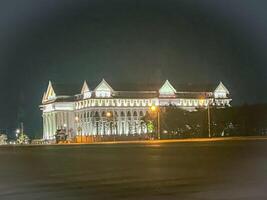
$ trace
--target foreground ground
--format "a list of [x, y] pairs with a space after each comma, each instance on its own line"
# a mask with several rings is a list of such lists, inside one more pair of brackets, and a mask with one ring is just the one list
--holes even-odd
[[27, 200], [36, 199], [163, 199], [267, 199], [266, 187], [267, 183], [267, 140], [263, 138], [238, 138], [225, 140], [207, 140], [186, 142], [172, 141], [131, 143], [80, 145], [34, 146], [22, 147], [14, 146], [0, 147], [0, 199], [23, 199]]

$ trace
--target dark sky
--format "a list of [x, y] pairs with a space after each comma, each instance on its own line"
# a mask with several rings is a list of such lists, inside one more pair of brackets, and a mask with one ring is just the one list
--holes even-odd
[[38, 107], [41, 101], [42, 94], [47, 86], [48, 80], [82, 83], [84, 79], [95, 82], [105, 78], [109, 83], [116, 82], [147, 83], [158, 82], [168, 79], [172, 82], [181, 83], [216, 83], [221, 80], [230, 90], [234, 104], [267, 102], [267, 0], [226, 0], [222, 1], [206, 0], [197, 1], [159, 0], [92, 0], [88, 1], [76, 0], [7, 0], [0, 3], [0, 85], [1, 92], [0, 105], [0, 128], [13, 128], [17, 126], [18, 116], [23, 119], [26, 128], [31, 135], [40, 134], [41, 120], [41, 114]]

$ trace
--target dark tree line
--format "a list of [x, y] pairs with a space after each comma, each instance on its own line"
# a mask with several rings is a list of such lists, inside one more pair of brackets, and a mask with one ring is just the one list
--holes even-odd
[[[213, 137], [224, 136], [244, 136], [263, 135], [267, 135], [267, 104], [261, 104], [257, 105], [247, 105], [232, 107], [222, 108], [210, 107], [211, 127], [211, 134]], [[169, 106], [160, 109], [161, 138], [180, 138], [203, 137], [208, 137], [208, 114], [207, 109], [199, 109], [193, 112], [186, 111], [174, 106]], [[155, 115], [150, 113], [143, 119], [147, 122], [152, 122], [156, 126], [157, 121]]]

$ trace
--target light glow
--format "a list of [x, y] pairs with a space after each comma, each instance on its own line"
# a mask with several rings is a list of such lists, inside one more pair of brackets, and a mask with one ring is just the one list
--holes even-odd
[[107, 117], [111, 117], [111, 113], [109, 112], [107, 112], [106, 115]]
[[157, 106], [153, 105], [150, 107], [150, 109], [153, 113], [154, 112], [157, 110]]

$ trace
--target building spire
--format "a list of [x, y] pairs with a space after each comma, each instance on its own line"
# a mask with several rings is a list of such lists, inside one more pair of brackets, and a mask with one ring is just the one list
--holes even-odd
[[85, 79], [82, 87], [81, 94], [83, 94], [88, 92], [91, 90], [89, 88], [86, 80]]

